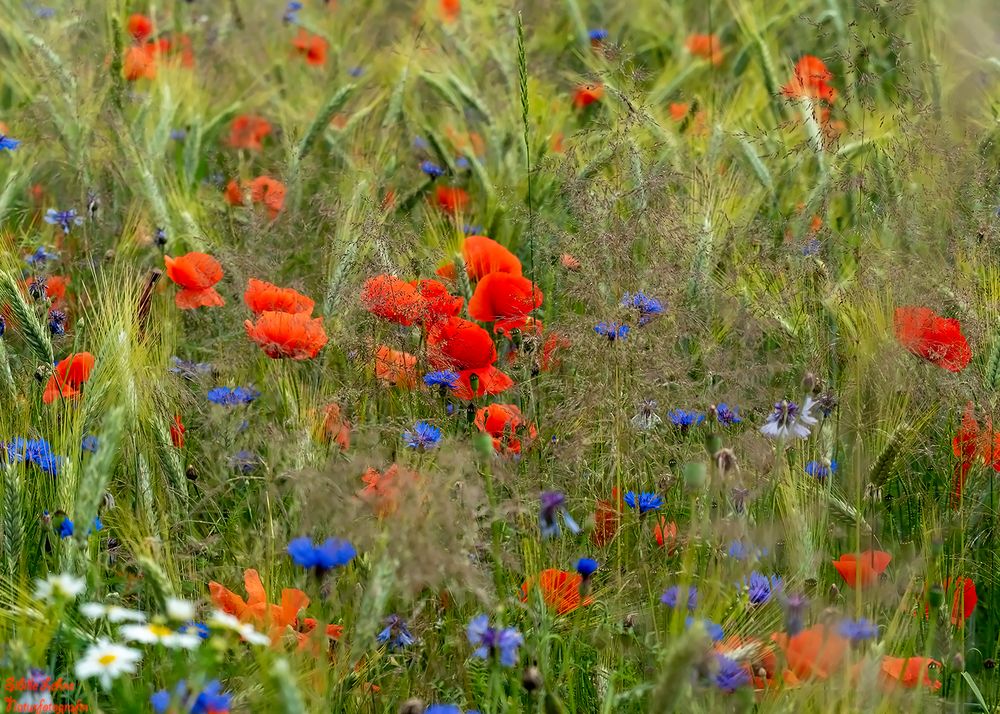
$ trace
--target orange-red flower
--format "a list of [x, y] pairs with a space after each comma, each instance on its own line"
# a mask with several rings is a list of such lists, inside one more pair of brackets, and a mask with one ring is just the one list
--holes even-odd
[[942, 318], [927, 307], [905, 306], [896, 309], [894, 316], [895, 335], [900, 344], [909, 351], [951, 372], [959, 372], [971, 362], [972, 353], [958, 320], [950, 318]]
[[577, 272], [581, 267], [581, 261], [571, 254], [565, 253], [560, 256], [560, 265], [567, 270]]
[[234, 148], [258, 151], [263, 148], [262, 140], [272, 133], [272, 126], [266, 119], [253, 115], [241, 115], [234, 118], [230, 128], [230, 132], [227, 143]]
[[278, 644], [287, 627], [297, 630], [299, 612], [309, 604], [309, 597], [299, 589], [282, 589], [281, 604], [269, 604], [258, 572], [254, 569], [247, 569], [244, 574], [244, 584], [248, 596], [246, 600], [213, 580], [208, 584], [212, 601], [219, 609], [245, 622], [251, 623], [269, 633], [273, 645]]
[[380, 345], [375, 352], [375, 371], [377, 379], [394, 386], [411, 389], [415, 387], [418, 380], [418, 376], [416, 368], [417, 356], [401, 351], [394, 350], [385, 345]]
[[970, 618], [978, 602], [978, 597], [975, 585], [971, 578], [959, 577], [953, 582], [949, 579], [945, 581], [944, 588], [946, 592], [950, 590], [954, 591], [951, 618], [952, 625], [960, 625], [965, 620]]
[[293, 45], [298, 54], [304, 57], [307, 63], [314, 66], [322, 66], [326, 61], [326, 57], [328, 46], [328, 42], [322, 37], [318, 35], [312, 35], [304, 29], [300, 28], [299, 33], [293, 41]]
[[942, 686], [941, 682], [931, 679], [930, 674], [931, 669], [940, 669], [941, 663], [936, 660], [925, 657], [917, 657], [903, 658], [887, 656], [883, 656], [880, 670], [883, 682], [891, 684], [898, 684], [911, 689], [923, 686], [933, 691], [937, 691]]
[[[492, 273], [500, 272], [518, 276], [522, 274], [522, 266], [520, 260], [510, 251], [496, 241], [487, 237], [474, 235], [466, 237], [461, 248], [467, 272], [471, 280], [477, 281]], [[438, 269], [437, 274], [447, 278], [455, 279], [454, 264], [449, 263]]]
[[612, 540], [616, 534], [618, 529], [623, 505], [622, 499], [617, 489], [612, 489], [612, 500], [598, 499], [596, 504], [594, 529], [591, 534], [591, 540], [597, 547], [602, 547]]
[[473, 370], [488, 367], [497, 360], [497, 352], [491, 336], [485, 329], [473, 322], [457, 317], [452, 317], [429, 326], [427, 333], [427, 350], [428, 360], [435, 369]]
[[446, 212], [453, 215], [459, 213], [463, 213], [466, 209], [470, 200], [469, 194], [463, 189], [457, 187], [439, 186], [435, 189], [435, 199], [438, 206]]
[[688, 36], [686, 43], [686, 48], [691, 54], [708, 60], [715, 65], [719, 65], [723, 60], [723, 54], [719, 37], [714, 34], [693, 34]]
[[543, 303], [543, 294], [530, 280], [519, 275], [513, 275], [502, 272], [495, 272], [486, 275], [479, 281], [468, 307], [469, 315], [475, 319], [485, 322], [505, 321], [515, 318], [523, 318]]
[[47, 404], [51, 403], [58, 398], [72, 399], [78, 396], [80, 388], [89, 378], [95, 363], [95, 357], [88, 352], [70, 354], [56, 365], [47, 383], [43, 393], [43, 401]]
[[282, 312], [266, 311], [258, 315], [256, 323], [246, 320], [244, 324], [248, 337], [260, 346], [266, 355], [274, 359], [285, 358], [296, 360], [313, 359], [327, 342], [327, 337], [320, 317], [312, 318], [307, 314], [301, 313], [291, 314]]
[[414, 280], [410, 284], [414, 286], [425, 301], [424, 309], [421, 320], [426, 324], [456, 316], [460, 313], [464, 302], [464, 298], [451, 295], [445, 285], [433, 279]]
[[[456, 398], [468, 400], [481, 396], [499, 394], [514, 386], [514, 381], [505, 373], [494, 366], [480, 368], [460, 370], [458, 385], [452, 393]], [[475, 388], [472, 387], [475, 379]]]
[[577, 88], [574, 94], [573, 100], [573, 104], [576, 109], [583, 109], [602, 99], [604, 94], [604, 89], [603, 85], [598, 84], [596, 85], [583, 85]]
[[52, 301], [54, 306], [58, 307], [65, 299], [67, 286], [70, 280], [67, 276], [51, 275], [46, 278], [46, 295]]
[[403, 325], [413, 325], [426, 311], [426, 301], [414, 285], [391, 275], [383, 274], [368, 279], [364, 284], [361, 295], [361, 303], [366, 310], [379, 317]]
[[225, 199], [230, 205], [239, 206], [245, 205], [248, 196], [251, 201], [256, 204], [263, 204], [268, 210], [270, 219], [274, 220], [283, 209], [286, 193], [286, 188], [282, 182], [265, 175], [257, 177], [251, 181], [240, 184], [235, 180], [231, 180], [227, 185], [224, 194]]
[[888, 552], [873, 550], [868, 550], [858, 554], [850, 553], [842, 555], [838, 560], [833, 561], [833, 565], [849, 587], [868, 587], [877, 583], [880, 575], [884, 572], [891, 560], [891, 556]]
[[257, 314], [267, 311], [295, 314], [300, 313], [311, 315], [315, 305], [314, 301], [291, 288], [282, 288], [265, 281], [250, 277], [244, 296], [244, 301], [251, 311]]
[[676, 549], [678, 533], [678, 529], [677, 524], [673, 521], [667, 521], [666, 517], [661, 516], [653, 528], [654, 537], [659, 547], [666, 548], [671, 553]]
[[442, 19], [446, 22], [454, 22], [458, 20], [461, 8], [460, 0], [439, 0], [439, 9]]
[[774, 647], [770, 643], [766, 643], [754, 638], [732, 635], [714, 648], [717, 653], [736, 659], [743, 663], [756, 689], [765, 689], [771, 686], [771, 682], [778, 673], [778, 661]]
[[155, 79], [157, 74], [156, 59], [156, 46], [151, 44], [128, 47], [123, 60], [123, 74], [126, 80], [133, 81], [140, 79]]
[[369, 467], [362, 476], [362, 481], [366, 486], [357, 492], [358, 497], [371, 505], [379, 517], [385, 517], [397, 511], [399, 498], [403, 488], [417, 479], [417, 473], [401, 468], [396, 464], [392, 464], [384, 473]]
[[569, 613], [583, 605], [590, 605], [593, 601], [592, 597], [581, 598], [580, 587], [582, 583], [582, 575], [556, 569], [546, 569], [540, 573], [536, 581], [529, 579], [522, 584], [522, 602], [527, 602], [529, 594], [533, 587], [538, 587], [547, 606], [554, 609], [558, 615]]
[[183, 448], [185, 444], [185, 435], [186, 429], [182, 421], [181, 415], [176, 414], [173, 421], [170, 426], [170, 434], [173, 445], [177, 448]]
[[520, 454], [522, 448], [521, 437], [526, 435], [529, 442], [537, 437], [537, 428], [526, 420], [517, 406], [509, 404], [492, 404], [478, 410], [473, 423], [481, 432], [489, 434], [492, 438], [495, 451], [502, 453]]
[[805, 55], [797, 62], [792, 79], [783, 87], [783, 92], [787, 97], [821, 99], [830, 103], [835, 101], [837, 94], [837, 90], [827, 84], [833, 77], [822, 60], [810, 55]]
[[775, 633], [771, 638], [784, 653], [786, 667], [796, 678], [804, 680], [814, 677], [825, 679], [837, 671], [844, 663], [849, 651], [849, 641], [838, 633], [835, 628], [820, 623], [791, 636], [784, 633]]
[[343, 418], [341, 407], [336, 403], [330, 403], [323, 408], [323, 421], [321, 425], [321, 436], [337, 444], [342, 451], [346, 451], [350, 445], [350, 436], [351, 426], [350, 422]]
[[153, 29], [153, 22], [147, 15], [136, 13], [129, 16], [126, 26], [128, 32], [136, 42], [142, 42], [151, 36]]
[[676, 122], [681, 122], [687, 115], [690, 109], [690, 104], [685, 102], [685, 103], [676, 102], [670, 104], [669, 111], [672, 119]]
[[219, 263], [211, 256], [198, 252], [191, 252], [176, 258], [169, 256], [164, 257], [167, 275], [175, 284], [182, 288], [175, 296], [175, 304], [182, 309], [194, 309], [200, 307], [222, 306], [226, 303], [213, 286], [220, 281], [224, 273]]

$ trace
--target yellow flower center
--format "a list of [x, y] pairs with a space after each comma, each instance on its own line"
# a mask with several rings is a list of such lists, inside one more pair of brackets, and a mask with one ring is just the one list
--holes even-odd
[[97, 660], [101, 665], [106, 666], [110, 665], [112, 663], [117, 659], [117, 655], [108, 653], [102, 656]]
[[153, 624], [149, 626], [149, 631], [153, 634], [158, 637], [165, 637], [174, 633], [170, 628], [163, 625]]

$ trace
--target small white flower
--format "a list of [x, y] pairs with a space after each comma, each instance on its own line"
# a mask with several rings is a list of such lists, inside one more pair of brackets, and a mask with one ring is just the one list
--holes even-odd
[[159, 644], [169, 648], [195, 649], [200, 643], [201, 639], [195, 632], [179, 632], [161, 624], [151, 623], [153, 624], [143, 624], [127, 625], [121, 628], [120, 633], [126, 640], [139, 642], [147, 644]]
[[94, 644], [88, 647], [82, 659], [77, 662], [75, 669], [76, 675], [82, 679], [99, 678], [101, 685], [104, 689], [109, 689], [113, 680], [123, 674], [133, 674], [136, 670], [136, 665], [141, 659], [142, 655], [140, 651], [101, 638]]
[[256, 630], [248, 623], [242, 623], [237, 618], [222, 611], [216, 610], [212, 614], [208, 622], [209, 626], [228, 630], [238, 633], [247, 643], [258, 645], [270, 645], [270, 638], [266, 635], [261, 633]]
[[56, 599], [73, 599], [85, 590], [86, 585], [84, 580], [66, 573], [55, 575], [49, 575], [45, 580], [37, 579], [35, 597], [46, 602], [50, 602]]
[[774, 405], [774, 409], [761, 429], [763, 434], [772, 438], [787, 438], [791, 436], [798, 438], [807, 438], [810, 434], [810, 427], [817, 423], [817, 419], [810, 413], [816, 403], [811, 396], [807, 396], [801, 408], [796, 403], [785, 400]]
[[108, 605], [100, 603], [90, 602], [82, 604], [79, 608], [80, 612], [85, 616], [91, 619], [100, 619], [104, 618], [113, 623], [128, 622], [146, 622], [146, 616], [144, 612], [125, 608], [115, 605]]
[[195, 608], [194, 604], [188, 601], [176, 598], [167, 598], [166, 603], [166, 611], [167, 617], [173, 620], [186, 622], [192, 620], [195, 615]]

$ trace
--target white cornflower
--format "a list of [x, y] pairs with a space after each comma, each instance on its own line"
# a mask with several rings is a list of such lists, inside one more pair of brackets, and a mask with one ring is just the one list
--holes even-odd
[[78, 610], [85, 616], [91, 619], [99, 619], [103, 618], [112, 623], [131, 622], [146, 622], [146, 615], [144, 612], [121, 607], [116, 605], [110, 605], [92, 602], [82, 604]]
[[810, 414], [815, 402], [811, 397], [807, 397], [801, 409], [796, 403], [784, 400], [775, 404], [774, 409], [761, 429], [764, 435], [774, 438], [787, 438], [791, 436], [804, 439], [810, 435], [810, 427], [817, 423], [817, 419]]
[[140, 642], [146, 644], [159, 644], [169, 648], [195, 649], [200, 643], [201, 639], [195, 632], [180, 632], [161, 624], [151, 623], [153, 624], [144, 624], [126, 625], [121, 628], [120, 633], [126, 640]]
[[207, 624], [211, 627], [216, 627], [232, 631], [237, 633], [246, 641], [251, 644], [262, 645], [270, 645], [270, 638], [254, 629], [249, 623], [243, 623], [237, 618], [220, 610], [216, 610], [212, 614]]
[[167, 598], [166, 603], [166, 613], [167, 617], [173, 620], [186, 622], [192, 620], [195, 615], [195, 608], [194, 604], [188, 601], [176, 598]]
[[113, 680], [123, 674], [133, 674], [136, 670], [136, 665], [141, 659], [142, 655], [140, 651], [101, 638], [94, 644], [89, 646], [84, 655], [76, 664], [75, 673], [80, 679], [98, 678], [103, 689], [109, 689]]
[[86, 585], [84, 580], [66, 573], [54, 575], [49, 575], [45, 580], [37, 579], [35, 597], [48, 602], [58, 599], [73, 599], [85, 590]]

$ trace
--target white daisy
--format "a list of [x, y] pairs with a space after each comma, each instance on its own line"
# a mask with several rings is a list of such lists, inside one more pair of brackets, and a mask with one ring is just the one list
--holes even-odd
[[186, 622], [192, 620], [195, 615], [195, 608], [194, 604], [188, 601], [176, 598], [167, 598], [166, 603], [166, 611], [167, 617], [173, 620]]
[[144, 612], [121, 607], [116, 605], [108, 605], [100, 603], [91, 602], [82, 604], [78, 610], [85, 616], [91, 619], [100, 619], [104, 618], [113, 623], [128, 622], [146, 622], [146, 615]]
[[109, 689], [113, 680], [123, 674], [133, 674], [136, 670], [137, 663], [141, 660], [142, 655], [140, 651], [101, 638], [94, 644], [89, 646], [84, 655], [76, 664], [75, 673], [80, 679], [98, 678], [103, 689]]
[[159, 644], [169, 648], [193, 649], [200, 644], [201, 638], [194, 632], [180, 632], [162, 624], [152, 623], [150, 624], [137, 624], [123, 626], [120, 631], [121, 635], [127, 640], [150, 644]]
[[251, 644], [262, 645], [270, 645], [270, 638], [266, 635], [259, 632], [248, 623], [243, 623], [235, 617], [220, 610], [215, 610], [212, 614], [208, 622], [208, 626], [224, 629], [238, 633], [245, 641]]
[[86, 585], [83, 579], [66, 573], [55, 575], [49, 575], [45, 580], [37, 579], [35, 597], [46, 602], [50, 602], [56, 599], [73, 599], [85, 590]]
[[775, 404], [773, 409], [761, 431], [766, 436], [785, 439], [791, 436], [798, 438], [807, 438], [810, 434], [810, 427], [817, 423], [817, 419], [811, 415], [811, 410], [816, 405], [811, 396], [807, 396], [801, 408], [795, 403], [784, 400]]

